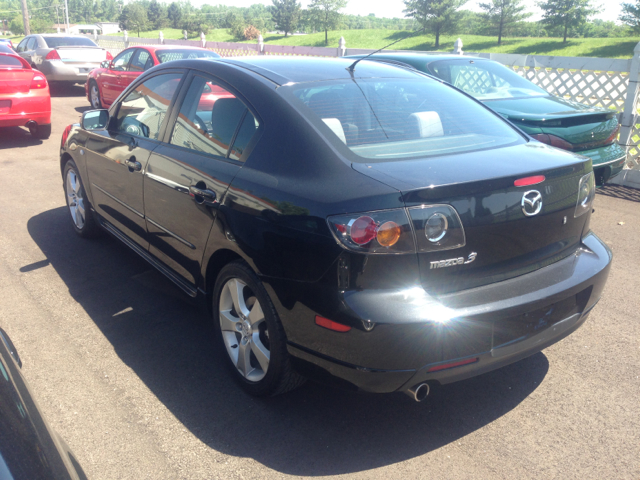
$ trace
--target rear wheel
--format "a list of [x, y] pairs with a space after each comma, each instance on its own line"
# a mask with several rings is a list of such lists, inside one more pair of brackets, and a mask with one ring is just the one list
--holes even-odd
[[74, 230], [78, 235], [84, 238], [92, 238], [98, 236], [101, 232], [100, 228], [97, 224], [89, 207], [89, 203], [86, 199], [85, 191], [80, 178], [77, 167], [73, 161], [69, 160], [66, 164], [64, 170], [64, 190], [68, 209]]
[[29, 130], [32, 136], [38, 139], [48, 139], [51, 134], [51, 124], [46, 125], [34, 125], [29, 127]]
[[284, 330], [273, 305], [264, 287], [253, 271], [243, 261], [236, 261], [225, 266], [218, 276], [213, 293], [213, 306], [214, 328], [221, 352], [234, 377], [246, 392], [255, 396], [269, 396], [287, 392], [301, 385], [306, 380], [293, 370], [287, 350]]
[[99, 89], [97, 83], [93, 80], [91, 80], [89, 85], [90, 99], [91, 106], [95, 109], [101, 109], [103, 108], [100, 95]]

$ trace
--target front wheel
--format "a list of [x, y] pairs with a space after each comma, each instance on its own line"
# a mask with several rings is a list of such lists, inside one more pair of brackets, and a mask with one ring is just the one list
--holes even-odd
[[93, 238], [101, 233], [100, 227], [97, 224], [90, 209], [78, 170], [73, 160], [68, 160], [64, 169], [64, 190], [68, 209], [74, 230], [78, 235], [84, 238]]
[[102, 109], [103, 107], [101, 101], [100, 92], [97, 83], [93, 80], [91, 80], [89, 85], [90, 99], [91, 106], [95, 109]]
[[284, 330], [273, 305], [264, 287], [253, 271], [243, 261], [236, 261], [225, 266], [218, 276], [213, 293], [213, 306], [214, 328], [220, 350], [235, 379], [247, 393], [256, 396], [269, 396], [287, 392], [300, 386], [306, 380], [293, 370], [287, 350]]

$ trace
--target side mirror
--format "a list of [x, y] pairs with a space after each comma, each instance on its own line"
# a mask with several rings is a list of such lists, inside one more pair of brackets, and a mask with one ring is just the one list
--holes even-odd
[[110, 67], [110, 63], [112, 63], [108, 60], [105, 60], [101, 62], [100, 67], [103, 68], [108, 69]]
[[109, 120], [109, 115], [108, 110], [104, 109], [99, 110], [93, 110], [84, 112], [82, 116], [81, 123], [82, 128], [86, 130], [103, 130], [107, 127]]

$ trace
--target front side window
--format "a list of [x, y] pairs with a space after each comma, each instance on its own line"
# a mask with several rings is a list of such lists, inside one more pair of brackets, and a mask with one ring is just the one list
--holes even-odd
[[126, 71], [128, 68], [129, 61], [134, 53], [134, 49], [130, 49], [132, 50], [127, 50], [118, 55], [112, 62], [111, 69], [115, 71]]
[[341, 141], [356, 155], [355, 162], [360, 158], [380, 161], [451, 154], [498, 147], [525, 141], [512, 127], [482, 106], [448, 86], [427, 78], [405, 79], [353, 79], [347, 81], [312, 82], [280, 87], [283, 95], [299, 106], [301, 113], [314, 116], [323, 122], [327, 138]]
[[118, 110], [115, 130], [137, 136], [158, 140], [164, 118], [182, 77], [182, 74], [161, 74], [153, 77], [134, 88], [122, 101]]
[[26, 50], [26, 46], [29, 41], [31, 38], [32, 37], [27, 37], [21, 41], [16, 48], [17, 53], [18, 52], [22, 52]]
[[546, 96], [547, 92], [508, 68], [496, 62], [479, 60], [445, 60], [429, 64], [429, 68], [435, 75], [480, 100], [492, 100], [519, 97]]
[[230, 92], [206, 78], [199, 76], [195, 76], [185, 97], [169, 143], [199, 152], [220, 157], [228, 157], [233, 139], [237, 139], [238, 147], [231, 150], [231, 158], [238, 160], [251, 137], [257, 128], [257, 122], [242, 102]]

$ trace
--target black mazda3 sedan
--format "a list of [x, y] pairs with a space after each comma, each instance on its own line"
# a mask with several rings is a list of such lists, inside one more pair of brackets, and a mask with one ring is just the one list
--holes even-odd
[[72, 228], [84, 238], [105, 230], [134, 250], [191, 296], [204, 298], [210, 307], [219, 350], [237, 381], [252, 395], [271, 395], [293, 389], [307, 376], [370, 392], [404, 391], [421, 401], [433, 384], [444, 384], [490, 371], [535, 353], [577, 330], [599, 299], [609, 272], [612, 252], [588, 229], [595, 189], [591, 160], [532, 140], [481, 104], [440, 81], [415, 72], [376, 62], [330, 59], [256, 57], [213, 61], [185, 60], [157, 66], [142, 75], [106, 110], [85, 111], [81, 123], [67, 127], [62, 138], [60, 165]]

